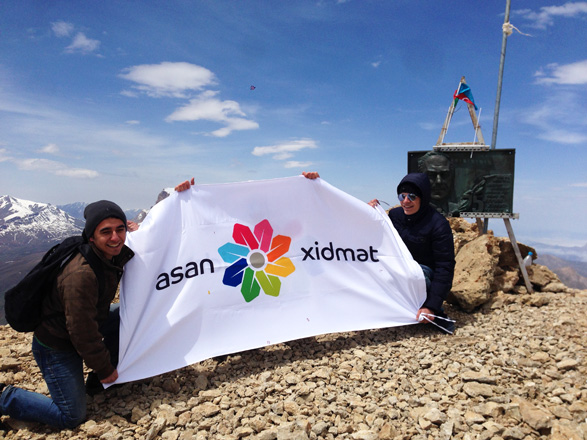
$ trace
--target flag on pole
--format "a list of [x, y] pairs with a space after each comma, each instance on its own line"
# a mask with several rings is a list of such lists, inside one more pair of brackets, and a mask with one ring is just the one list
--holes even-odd
[[475, 110], [478, 109], [475, 103], [470, 87], [465, 83], [459, 83], [459, 85], [453, 96], [454, 100], [453, 105], [456, 107], [457, 102], [459, 99], [465, 102], [474, 106]]

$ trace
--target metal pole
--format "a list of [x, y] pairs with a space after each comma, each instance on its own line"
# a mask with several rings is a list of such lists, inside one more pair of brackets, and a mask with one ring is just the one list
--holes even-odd
[[[491, 149], [495, 149], [497, 136], [499, 115], [502, 86], [503, 74], [504, 68], [508, 34], [504, 26], [503, 33], [498, 79], [496, 100], [494, 112], [493, 129], [492, 134]], [[506, 0], [506, 8], [504, 21], [504, 25], [509, 23], [511, 0]], [[487, 233], [488, 229], [489, 219], [484, 219], [484, 225], [483, 232]]]
[[[500, 105], [502, 87], [502, 83], [505, 59], [507, 43], [507, 39], [508, 35], [504, 28], [503, 32], [501, 53], [497, 89], [497, 93], [495, 107], [494, 112], [493, 129], [492, 136], [491, 149], [496, 149], [496, 141], [498, 128], [498, 124]], [[506, 5], [504, 24], [508, 24], [509, 20], [511, 0], [507, 0]]]
[[529, 278], [527, 270], [523, 262], [519, 248], [516, 240], [514, 234], [509, 218], [503, 218], [505, 226], [517, 259], [525, 284], [528, 293], [534, 293], [532, 285]]

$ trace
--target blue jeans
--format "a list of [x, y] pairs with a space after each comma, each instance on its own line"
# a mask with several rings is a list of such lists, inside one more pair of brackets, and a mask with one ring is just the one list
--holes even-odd
[[432, 281], [434, 274], [433, 270], [429, 267], [425, 265], [420, 264], [424, 274], [426, 286], [426, 292], [429, 293]]
[[38, 422], [60, 428], [74, 428], [83, 422], [86, 416], [86, 398], [82, 358], [75, 352], [54, 350], [41, 345], [37, 339], [33, 337], [32, 352], [47, 384], [51, 397], [18, 388], [11, 385], [7, 386], [0, 397], [0, 413], [21, 420]]
[[[429, 294], [431, 286], [432, 281], [434, 277], [434, 271], [429, 267], [425, 265], [420, 264], [424, 274], [426, 286], [426, 290], [427, 294]], [[444, 311], [443, 307], [441, 306], [439, 310], [436, 311], [436, 315], [442, 317], [447, 317], [446, 313]]]
[[[21, 420], [38, 422], [59, 428], [74, 428], [83, 422], [86, 416], [86, 394], [83, 370], [83, 361], [76, 351], [62, 351], [49, 348], [41, 344], [37, 339], [33, 337], [32, 350], [33, 354], [49, 390], [51, 398], [41, 394], [21, 389], [10, 385], [6, 387], [0, 396], [0, 414], [9, 416]], [[117, 304], [111, 306], [109, 318], [100, 328], [105, 343], [110, 352], [113, 365], [117, 365], [118, 355], [119, 312]]]

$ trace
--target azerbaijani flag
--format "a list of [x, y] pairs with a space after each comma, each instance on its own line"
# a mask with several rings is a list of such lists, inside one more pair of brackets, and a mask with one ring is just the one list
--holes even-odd
[[454, 105], [456, 108], [457, 100], [462, 100], [467, 103], [473, 105], [476, 111], [478, 109], [475, 103], [474, 104], [474, 99], [470, 87], [465, 83], [459, 83], [459, 86], [455, 92], [453, 96], [454, 100]]

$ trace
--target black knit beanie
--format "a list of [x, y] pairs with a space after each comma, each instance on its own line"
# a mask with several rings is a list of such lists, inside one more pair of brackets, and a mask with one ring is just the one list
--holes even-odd
[[403, 182], [398, 186], [397, 191], [398, 195], [402, 193], [413, 193], [417, 195], [418, 197], [422, 198], [422, 193], [419, 187], [414, 184], [410, 182]]
[[127, 223], [126, 216], [120, 207], [116, 204], [110, 201], [102, 200], [87, 205], [84, 211], [84, 217], [86, 221], [83, 233], [84, 238], [87, 240], [92, 237], [95, 230], [99, 223], [108, 218], [116, 218], [122, 220], [126, 228]]

